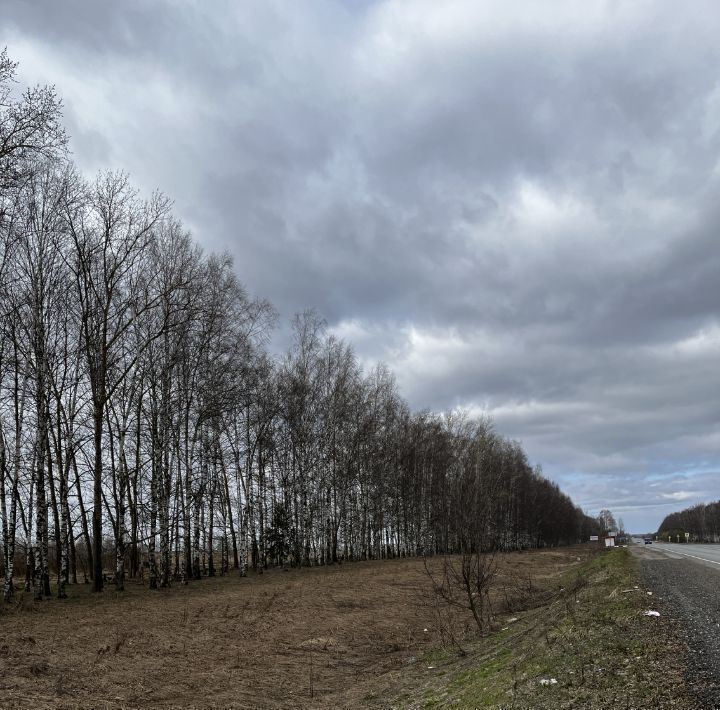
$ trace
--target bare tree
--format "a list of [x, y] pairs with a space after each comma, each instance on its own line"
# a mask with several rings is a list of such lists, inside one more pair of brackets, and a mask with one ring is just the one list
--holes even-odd
[[[400, 395], [393, 374], [382, 364], [364, 372], [350, 345], [332, 336], [319, 314], [307, 310], [293, 319], [293, 342], [285, 357], [273, 358], [266, 345], [276, 316], [268, 302], [251, 298], [240, 284], [228, 255], [205, 255], [170, 211], [167, 199], [157, 194], [143, 201], [123, 173], [104, 173], [90, 185], [79, 178], [67, 161], [58, 100], [52, 88], [36, 88], [17, 96], [13, 92], [15, 64], [0, 53], [0, 496], [5, 600], [12, 596], [15, 557], [24, 551], [27, 590], [34, 576], [36, 597], [48, 595], [53, 561], [57, 569], [59, 598], [65, 596], [81, 564], [98, 592], [104, 588], [103, 539], [113, 540], [115, 589], [124, 590], [128, 573], [161, 590], [177, 576], [184, 581], [227, 571], [231, 562], [243, 575], [271, 564], [311, 565], [411, 555], [454, 554], [437, 581], [444, 594], [469, 610], [480, 628], [486, 628], [492, 612], [487, 600], [496, 551], [575, 542], [601, 527], [529, 463], [521, 446], [494, 433], [488, 423], [463, 413], [412, 413]], [[711, 512], [686, 514], [703, 530], [715, 530]], [[58, 559], [49, 559], [53, 537]]]
[[70, 263], [74, 273], [80, 309], [79, 316], [91, 392], [94, 448], [93, 483], [93, 535], [94, 591], [103, 590], [102, 534], [103, 435], [106, 405], [146, 346], [162, 333], [162, 328], [149, 335], [129, 361], [121, 359], [125, 348], [124, 341], [135, 321], [158, 305], [158, 298], [145, 299], [146, 291], [142, 285], [147, 279], [144, 260], [154, 237], [154, 229], [168, 213], [169, 205], [167, 199], [158, 194], [148, 202], [141, 202], [130, 185], [127, 176], [121, 173], [108, 173], [98, 177], [88, 196], [86, 209], [80, 214], [67, 213], [75, 250]]
[[615, 531], [617, 530], [617, 523], [612, 513], [606, 509], [602, 509], [598, 515], [598, 521], [601, 527], [604, 532]]
[[[61, 103], [53, 86], [40, 86], [29, 88], [18, 97], [13, 90], [18, 63], [11, 61], [5, 48], [0, 54], [0, 196], [21, 183], [30, 163], [40, 158], [52, 160], [62, 154], [67, 144], [67, 139], [61, 121]], [[4, 213], [2, 202], [0, 202], [0, 221]]]

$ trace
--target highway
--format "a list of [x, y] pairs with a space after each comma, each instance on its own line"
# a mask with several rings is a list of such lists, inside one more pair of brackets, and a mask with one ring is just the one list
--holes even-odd
[[653, 542], [652, 545], [644, 545], [643, 540], [634, 538], [633, 542], [642, 546], [642, 550], [638, 550], [638, 552], [660, 552], [672, 559], [686, 558], [716, 566], [720, 572], [720, 544], [713, 545], [707, 544], [685, 544]]
[[652, 603], [654, 608], [675, 621], [688, 649], [688, 684], [700, 701], [702, 709], [720, 708], [720, 593], [720, 545], [680, 544], [656, 543], [645, 545], [642, 540], [633, 539], [630, 549], [638, 561], [638, 568], [647, 589], [653, 592]]

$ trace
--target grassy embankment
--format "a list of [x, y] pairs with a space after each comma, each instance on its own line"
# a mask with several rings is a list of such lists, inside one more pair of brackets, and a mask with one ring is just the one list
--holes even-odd
[[623, 547], [595, 555], [564, 574], [554, 592], [547, 589], [543, 603], [531, 610], [514, 614], [518, 621], [506, 622], [502, 630], [482, 640], [462, 659], [450, 651], [439, 651], [426, 656], [428, 675], [420, 692], [406, 692], [393, 706], [417, 708], [451, 707], [456, 708], [569, 709], [694, 708], [684, 689], [681, 646], [673, 640], [672, 629], [664, 615], [658, 618], [644, 615], [644, 611], [654, 609], [653, 600], [637, 579], [629, 551]]

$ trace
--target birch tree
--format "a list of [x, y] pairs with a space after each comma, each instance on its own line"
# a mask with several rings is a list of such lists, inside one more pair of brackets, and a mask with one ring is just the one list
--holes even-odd
[[163, 195], [156, 194], [147, 202], [141, 201], [124, 173], [106, 173], [98, 177], [88, 193], [86, 208], [79, 215], [68, 213], [71, 234], [75, 249], [72, 262], [79, 304], [79, 317], [91, 393], [94, 454], [93, 473], [93, 536], [94, 590], [98, 592], [103, 590], [103, 527], [102, 522], [103, 436], [106, 405], [142, 352], [162, 331], [151, 333], [128, 361], [122, 358], [129, 330], [138, 318], [157, 307], [158, 298], [143, 299], [147, 292], [142, 285], [147, 279], [145, 258], [154, 237], [154, 230], [168, 213], [169, 203]]
[[[467, 563], [455, 576], [478, 595], [493, 573], [480, 556], [499, 550], [576, 542], [600, 527], [529, 462], [522, 446], [495, 433], [487, 423], [460, 411], [413, 413], [400, 395], [392, 372], [382, 364], [365, 371], [349, 344], [333, 336], [317, 312], [303, 311], [294, 318], [292, 344], [284, 357], [274, 357], [267, 344], [276, 316], [270, 304], [245, 292], [228, 255], [204, 254], [159, 193], [143, 200], [124, 173], [102, 173], [91, 183], [80, 179], [67, 160], [58, 99], [52, 87], [15, 92], [15, 65], [0, 53], [0, 505], [4, 599], [12, 598], [16, 557], [25, 552], [25, 585], [38, 599], [47, 596], [54, 563], [60, 599], [67, 594], [81, 564], [99, 592], [104, 584], [104, 539], [112, 540], [115, 586], [121, 592], [131, 576], [160, 591], [178, 577], [185, 583], [228, 571], [231, 565], [243, 576], [269, 565], [312, 565], [410, 555], [460, 553]], [[716, 534], [711, 512], [693, 512], [694, 526]], [[487, 620], [487, 608], [475, 608], [479, 621]], [[54, 539], [57, 560], [48, 554]]]

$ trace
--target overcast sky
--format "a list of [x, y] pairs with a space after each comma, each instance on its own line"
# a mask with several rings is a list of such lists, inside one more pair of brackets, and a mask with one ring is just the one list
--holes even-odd
[[86, 173], [122, 167], [145, 192], [158, 187], [174, 199], [176, 211], [207, 249], [231, 251], [240, 277], [252, 293], [270, 299], [284, 317], [314, 306], [367, 364], [383, 359], [395, 371], [401, 391], [414, 409], [466, 406], [492, 415], [500, 433], [522, 440], [531, 459], [591, 514], [607, 506], [634, 531], [655, 529], [665, 513], [720, 497], [720, 9], [716, 2], [572, 1], [507, 2], [471, 0], [194, 2], [2, 0], [0, 36], [26, 82], [55, 83], [62, 97], [75, 160]]

